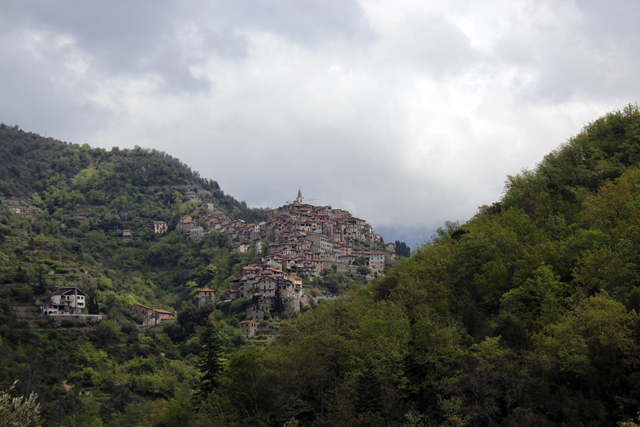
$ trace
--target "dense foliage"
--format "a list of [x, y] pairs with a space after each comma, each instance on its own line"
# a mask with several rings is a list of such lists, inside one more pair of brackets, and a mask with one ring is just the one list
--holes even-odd
[[264, 211], [260, 209], [248, 209], [245, 202], [239, 202], [224, 193], [215, 181], [200, 178], [199, 174], [166, 153], [138, 147], [131, 149], [121, 149], [114, 147], [109, 151], [104, 149], [64, 142], [21, 131], [15, 127], [10, 127], [0, 123], [0, 159], [3, 165], [0, 169], [0, 196], [9, 197], [32, 198], [35, 204], [47, 209], [50, 214], [60, 218], [76, 211], [79, 205], [89, 205], [105, 216], [93, 220], [89, 228], [100, 228], [106, 231], [125, 225], [134, 229], [138, 225], [147, 230], [152, 228], [147, 219], [169, 221], [182, 212], [167, 207], [183, 201], [182, 193], [189, 191], [207, 191], [201, 200], [210, 201], [217, 207], [228, 213], [231, 218], [240, 217], [250, 222], [263, 219]]
[[231, 355], [219, 393], [232, 401], [248, 425], [282, 425], [293, 418], [302, 425], [477, 426], [613, 426], [622, 421], [632, 422], [640, 406], [640, 325], [639, 320], [640, 228], [640, 110], [631, 106], [590, 123], [584, 131], [545, 157], [537, 168], [508, 178], [502, 201], [481, 208], [466, 224], [448, 223], [436, 232], [431, 241], [387, 272], [387, 276], [330, 305], [320, 307], [292, 324], [266, 350], [244, 349]]
[[[205, 325], [211, 315], [218, 323], [222, 348], [226, 353], [246, 342], [236, 327], [244, 317], [243, 305], [228, 307], [225, 313], [212, 314], [213, 308], [195, 309], [193, 300], [197, 290], [206, 286], [224, 293], [242, 265], [255, 260], [259, 254], [231, 252], [227, 237], [214, 233], [199, 241], [191, 241], [183, 234], [172, 231], [175, 223], [184, 213], [199, 218], [211, 204], [228, 215], [250, 221], [262, 219], [264, 210], [249, 208], [223, 193], [215, 182], [202, 179], [177, 160], [163, 153], [142, 149], [106, 151], [48, 139], [0, 124], [0, 351], [0, 386], [8, 388], [16, 379], [20, 379], [12, 393], [27, 395], [34, 390], [38, 393], [46, 423], [89, 425], [108, 423], [129, 405], [148, 401], [161, 402], [179, 395], [188, 396], [200, 383], [197, 355], [200, 351], [199, 326]], [[33, 316], [34, 297], [45, 295], [58, 286], [77, 286], [88, 294], [89, 313], [101, 313], [105, 318], [98, 327], [62, 321], [62, 330], [49, 321]], [[140, 320], [131, 308], [138, 303], [179, 312], [178, 322], [161, 328], [139, 329]], [[165, 220], [169, 225], [169, 233], [157, 235], [153, 232], [153, 220]], [[123, 241], [122, 232], [125, 228], [133, 230], [133, 241]], [[198, 192], [196, 201], [184, 196], [187, 191]]]

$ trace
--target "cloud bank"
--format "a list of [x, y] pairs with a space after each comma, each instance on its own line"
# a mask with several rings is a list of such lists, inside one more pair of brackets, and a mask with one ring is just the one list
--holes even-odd
[[252, 206], [278, 206], [293, 198], [300, 187], [306, 199], [347, 209], [367, 219], [389, 241], [400, 237], [414, 246], [447, 220], [467, 220], [479, 206], [499, 199], [506, 176], [534, 166], [547, 153], [602, 114], [638, 100], [640, 81], [634, 76], [640, 62], [637, 22], [640, 5], [630, 1], [446, 1], [246, 1], [222, 2], [162, 1], [118, 2], [58, 1], [5, 1], [0, 11], [0, 121], [37, 133], [92, 146], [147, 147], [166, 151], [218, 183], [228, 193]]

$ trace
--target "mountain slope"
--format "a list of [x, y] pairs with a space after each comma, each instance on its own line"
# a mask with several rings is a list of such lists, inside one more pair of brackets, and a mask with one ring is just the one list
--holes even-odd
[[[294, 417], [303, 425], [533, 425], [555, 426], [570, 425], [614, 426], [635, 416], [640, 406], [637, 366], [640, 361], [640, 182], [639, 133], [640, 111], [633, 105], [590, 123], [583, 131], [543, 159], [536, 169], [508, 178], [504, 198], [490, 206], [484, 206], [465, 224], [447, 223], [410, 258], [392, 268], [385, 277], [333, 305], [317, 309], [284, 331], [272, 346], [258, 354], [244, 349], [232, 355], [220, 395], [237, 398], [236, 407], [252, 422], [278, 426]], [[239, 398], [242, 390], [252, 386], [255, 394]], [[242, 374], [250, 367], [255, 375], [250, 379]], [[284, 413], [271, 408], [289, 408]]]

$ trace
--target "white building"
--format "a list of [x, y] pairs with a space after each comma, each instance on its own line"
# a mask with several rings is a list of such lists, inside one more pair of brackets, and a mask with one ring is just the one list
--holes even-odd
[[74, 314], [83, 314], [86, 307], [86, 294], [76, 287], [64, 287], [53, 293], [50, 297], [50, 301], [48, 305], [43, 305], [41, 309], [44, 314], [60, 314], [64, 312], [70, 312]]

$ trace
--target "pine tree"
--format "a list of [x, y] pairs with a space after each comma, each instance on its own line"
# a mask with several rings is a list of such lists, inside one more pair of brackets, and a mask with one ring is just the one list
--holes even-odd
[[88, 314], [99, 314], [99, 306], [95, 297], [91, 295], [88, 299], [88, 307], [87, 305], [88, 310]]
[[285, 310], [285, 306], [279, 285], [276, 285], [275, 293], [274, 306], [273, 310], [276, 314], [281, 315]]
[[221, 342], [218, 333], [209, 321], [205, 327], [202, 338], [201, 350], [199, 356], [199, 368], [203, 375], [201, 380], [199, 389], [197, 393], [198, 400], [203, 401], [214, 391], [218, 388], [221, 373], [223, 368], [221, 359], [222, 351]]

